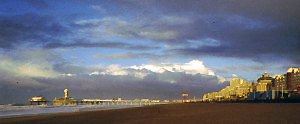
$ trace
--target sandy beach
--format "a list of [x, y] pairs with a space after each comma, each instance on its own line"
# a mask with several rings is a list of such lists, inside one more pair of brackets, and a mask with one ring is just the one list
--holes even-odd
[[282, 103], [266, 104], [243, 104], [237, 103], [233, 104], [217, 103], [189, 103], [185, 104], [178, 104], [158, 105], [123, 109], [111, 110], [91, 111], [81, 112], [59, 113], [55, 114], [41, 115], [21, 117], [5, 118], [0, 119], [0, 124], [71, 124], [181, 124], [185, 123], [192, 124], [206, 124], [210, 123], [221, 124], [234, 124], [238, 123], [249, 124], [257, 123], [266, 124], [293, 124], [300, 123], [299, 115], [300, 111], [300, 104], [286, 104]]

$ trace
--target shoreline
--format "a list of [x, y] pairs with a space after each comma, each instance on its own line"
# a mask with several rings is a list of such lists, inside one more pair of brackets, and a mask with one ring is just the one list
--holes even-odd
[[252, 104], [233, 104], [211, 103], [185, 103], [183, 104], [168, 104], [148, 106], [128, 108], [115, 109], [111, 110], [99, 110], [76, 112], [59, 113], [43, 115], [21, 117], [9, 118], [4, 118], [0, 119], [1, 124], [11, 124], [20, 123], [25, 124], [36, 123], [51, 124], [55, 123], [68, 124], [70, 123], [75, 124], [89, 123], [90, 124], [97, 123], [106, 124], [141, 123], [148, 124], [152, 123], [159, 124], [173, 123], [171, 124], [194, 123], [222, 123], [226, 124], [239, 123], [273, 123], [277, 124], [284, 123], [300, 123], [300, 121], [298, 118], [298, 114], [300, 111], [300, 104], [288, 104], [282, 103], [270, 104], [266, 103]]
[[[97, 107], [104, 107], [102, 108], [96, 108], [92, 109], [88, 107], [84, 108], [78, 108], [71, 111], [69, 110], [70, 111], [52, 112], [43, 112], [39, 113], [25, 114], [18, 114], [4, 115], [0, 115], [0, 119], [5, 118], [9, 118], [26, 117], [34, 116], [47, 115], [57, 114], [68, 113], [77, 113], [82, 112], [99, 111], [109, 110], [122, 109], [131, 108], [140, 107], [144, 107], [142, 106], [138, 106], [134, 105], [130, 106], [120, 106], [112, 105], [108, 107], [106, 106], [107, 107], [101, 106], [96, 106]], [[29, 110], [13, 110], [17, 112], [22, 111], [31, 111]], [[58, 106], [61, 107], [70, 107], [70, 106]], [[75, 106], [71, 106], [72, 109], [72, 107], [77, 107]], [[56, 107], [52, 107], [50, 108], [54, 108]], [[92, 106], [92, 107], [96, 107], [94, 106]], [[6, 111], [9, 112], [11, 111]], [[83, 110], [80, 110], [81, 109]]]
[[144, 107], [142, 106], [135, 106], [133, 107], [116, 108], [111, 108], [103, 109], [87, 110], [78, 111], [62, 112], [56, 112], [44, 113], [30, 114], [16, 115], [0, 116], [0, 119], [11, 118], [25, 117], [38, 116], [50, 115], [61, 114], [68, 114], [75, 113], [86, 112], [101, 111], [111, 110], [122, 109], [133, 108]]

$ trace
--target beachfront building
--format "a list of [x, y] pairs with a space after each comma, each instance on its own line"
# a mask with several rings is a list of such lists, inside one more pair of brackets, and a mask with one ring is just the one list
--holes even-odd
[[250, 92], [250, 91], [252, 84], [251, 82], [248, 82], [239, 78], [236, 78], [230, 81], [231, 86], [230, 84], [230, 87], [232, 87], [236, 90], [233, 91], [235, 91], [235, 95], [238, 97], [243, 97]]
[[211, 92], [213, 93], [204, 94], [203, 99], [201, 100], [206, 101], [213, 101], [217, 100], [217, 96], [216, 98], [217, 94], [217, 92]]
[[274, 78], [274, 84], [272, 88], [274, 92], [274, 90], [276, 91], [276, 95], [279, 96], [281, 97], [279, 98], [284, 98], [284, 93], [287, 93], [287, 81], [286, 74], [282, 75], [276, 75]]
[[223, 96], [223, 99], [229, 99], [231, 95], [230, 94], [230, 88], [231, 87], [227, 86], [225, 88], [220, 91], [220, 95]]
[[272, 89], [278, 91], [283, 90], [287, 90], [287, 81], [286, 74], [282, 75], [278, 75], [274, 76], [274, 84]]
[[273, 80], [275, 80], [271, 77], [270, 76], [266, 71], [257, 81], [256, 90], [256, 92], [266, 92], [272, 90]]
[[300, 99], [300, 68], [296, 68], [294, 67], [288, 69], [286, 74], [282, 74], [280, 75], [278, 74], [273, 77], [272, 77], [267, 73], [265, 73], [258, 79], [256, 84], [244, 81], [244, 80], [237, 78], [232, 79], [230, 82], [230, 86], [228, 86], [218, 92], [208, 93], [210, 94], [205, 94], [203, 97], [203, 101], [212, 101], [233, 100], [237, 100], [237, 99], [241, 100], [245, 99], [250, 100], [264, 100], [285, 99]]
[[289, 68], [287, 71], [287, 80], [286, 78], [287, 82], [287, 86], [288, 90], [296, 92], [299, 94], [300, 94], [300, 68], [296, 68], [292, 67], [294, 68]]
[[208, 94], [204, 94], [202, 98], [202, 101], [209, 101], [208, 96]]
[[239, 78], [235, 78], [230, 81], [230, 86], [227, 86], [223, 89], [218, 92], [214, 92], [206, 94], [205, 93], [202, 100], [205, 101], [217, 101], [230, 100], [243, 99], [247, 98], [247, 95], [251, 92], [253, 91], [253, 83], [249, 82], [246, 81]]
[[280, 75], [278, 75], [274, 76], [274, 83], [273, 90], [280, 91], [284, 93], [293, 93], [300, 94], [300, 68], [295, 68], [293, 67], [288, 69], [286, 74]]
[[252, 85], [254, 85], [250, 82], [242, 82], [238, 87], [236, 91], [237, 97], [240, 98], [247, 98], [247, 96], [252, 90], [253, 92], [252, 87], [253, 89]]

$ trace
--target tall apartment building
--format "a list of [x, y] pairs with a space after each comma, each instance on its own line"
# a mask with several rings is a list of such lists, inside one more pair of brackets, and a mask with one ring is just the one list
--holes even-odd
[[270, 76], [266, 71], [257, 81], [256, 90], [256, 92], [264, 92], [272, 90], [273, 80], [275, 80], [271, 77]]
[[271, 89], [278, 91], [283, 91], [287, 90], [287, 75], [285, 74], [281, 75], [277, 75], [274, 77], [274, 81], [273, 88]]
[[236, 96], [239, 97], [245, 97], [252, 89], [251, 90], [252, 86], [252, 83], [250, 82], [248, 82], [239, 78], [236, 78], [230, 81], [230, 87], [234, 89], [235, 93]]
[[295, 91], [299, 93], [300, 95], [300, 68], [289, 68], [287, 71], [286, 77], [287, 85], [288, 90], [293, 91]]
[[231, 100], [245, 98], [248, 96], [246, 95], [253, 91], [253, 84], [250, 82], [248, 82], [239, 78], [235, 78], [230, 81], [230, 86], [227, 86], [223, 89], [218, 92], [214, 92], [206, 94], [204, 94], [203, 99], [203, 101], [207, 101], [218, 100], [216, 101], [223, 100]]

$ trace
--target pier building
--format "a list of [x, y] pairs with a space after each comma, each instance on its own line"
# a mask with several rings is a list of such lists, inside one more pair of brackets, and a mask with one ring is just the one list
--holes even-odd
[[42, 105], [47, 104], [48, 101], [44, 98], [46, 97], [40, 96], [36, 96], [32, 97], [29, 101], [31, 106], [32, 105], [36, 105], [34, 104], [38, 105]]
[[54, 106], [58, 106], [71, 105], [77, 105], [78, 101], [76, 99], [69, 97], [69, 91], [70, 90], [66, 89], [64, 91], [64, 97], [59, 98], [55, 98], [52, 102]]

